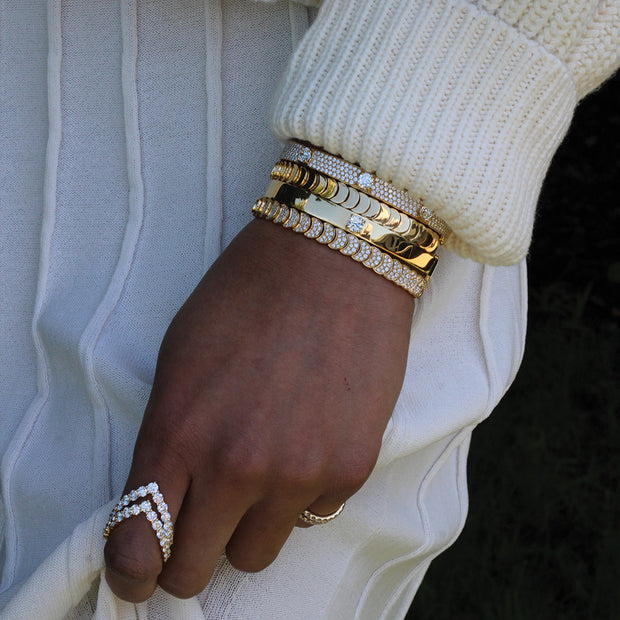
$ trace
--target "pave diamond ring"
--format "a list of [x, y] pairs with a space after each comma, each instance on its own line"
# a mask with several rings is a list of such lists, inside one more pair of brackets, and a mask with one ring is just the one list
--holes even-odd
[[335, 511], [327, 515], [323, 516], [317, 515], [309, 510], [307, 509], [300, 513], [299, 518], [306, 523], [313, 525], [318, 525], [327, 523], [333, 520], [343, 512], [345, 506], [345, 502]]
[[106, 540], [114, 528], [123, 521], [133, 516], [144, 514], [149, 522], [157, 537], [162, 552], [164, 563], [170, 558], [174, 531], [170, 513], [156, 482], [152, 482], [127, 493], [121, 498], [112, 511], [104, 529], [103, 536]]

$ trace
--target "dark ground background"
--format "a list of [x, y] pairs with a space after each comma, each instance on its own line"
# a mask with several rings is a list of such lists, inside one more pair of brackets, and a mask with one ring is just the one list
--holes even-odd
[[541, 195], [534, 243], [529, 260], [529, 328], [524, 361], [515, 383], [492, 416], [473, 433], [468, 471], [470, 483], [470, 513], [462, 535], [455, 545], [432, 563], [407, 619], [459, 620], [620, 619], [620, 295], [620, 79], [618, 75], [579, 105], [571, 130], [556, 155]]

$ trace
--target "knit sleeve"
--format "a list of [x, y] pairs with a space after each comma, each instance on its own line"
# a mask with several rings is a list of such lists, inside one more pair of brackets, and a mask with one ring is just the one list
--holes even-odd
[[492, 264], [513, 264], [525, 256], [529, 247], [536, 203], [549, 162], [568, 128], [577, 101], [614, 71], [620, 61], [620, 0], [474, 0], [324, 0], [316, 19], [294, 54], [275, 96], [272, 124], [278, 137], [303, 139], [355, 163], [423, 199], [426, 205], [449, 223], [454, 232], [448, 246], [461, 255]]

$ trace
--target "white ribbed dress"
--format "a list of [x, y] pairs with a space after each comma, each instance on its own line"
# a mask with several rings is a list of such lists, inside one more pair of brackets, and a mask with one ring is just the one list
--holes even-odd
[[[463, 525], [467, 509], [465, 466], [470, 430], [490, 413], [517, 372], [524, 342], [526, 309], [524, 257], [538, 185], [578, 99], [617, 65], [617, 53], [596, 78], [577, 89], [563, 56], [536, 42], [536, 36], [482, 2], [417, 2], [326, 1], [308, 35], [309, 10], [293, 2], [254, 3], [247, 0], [0, 0], [0, 484], [0, 616], [8, 618], [237, 618], [401, 618], [432, 558], [455, 539]], [[152, 381], [158, 347], [170, 320], [214, 259], [250, 217], [250, 205], [262, 192], [282, 146], [269, 127], [270, 120], [278, 136], [307, 139], [378, 171], [401, 187], [415, 187], [456, 228], [454, 251], [488, 261], [486, 265], [444, 250], [430, 287], [416, 307], [406, 379], [373, 475], [331, 525], [294, 531], [275, 563], [259, 574], [242, 574], [222, 559], [208, 588], [197, 598], [182, 602], [159, 590], [147, 603], [135, 605], [116, 600], [102, 578], [104, 522], [126, 479], [136, 435]], [[510, 82], [500, 98], [498, 83], [528, 74], [537, 89], [544, 80], [553, 81], [554, 108], [525, 89], [519, 115], [509, 122]], [[456, 76], [464, 71], [468, 49], [485, 104], [471, 115], [452, 103], [465, 96]], [[599, 3], [577, 2], [591, 22]], [[494, 226], [500, 227], [515, 244], [498, 243]], [[538, 157], [524, 158], [523, 134]], [[515, 128], [525, 119], [528, 100], [534, 124]], [[286, 65], [296, 47], [300, 50], [287, 72]], [[523, 54], [539, 72], [523, 67]], [[523, 188], [514, 179], [531, 173]], [[528, 132], [545, 126], [537, 140]], [[496, 205], [502, 216], [488, 216]]]

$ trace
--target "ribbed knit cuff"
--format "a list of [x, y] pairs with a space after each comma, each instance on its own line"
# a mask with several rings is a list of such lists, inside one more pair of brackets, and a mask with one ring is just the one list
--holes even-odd
[[565, 65], [553, 55], [500, 20], [461, 0], [325, 0], [315, 21], [298, 48], [282, 80], [274, 102], [272, 125], [278, 137], [304, 139], [367, 169], [419, 197], [455, 230], [449, 248], [462, 255], [493, 264], [513, 264], [525, 256], [529, 247], [536, 203], [541, 185], [551, 159], [565, 133], [576, 104], [576, 92]]

